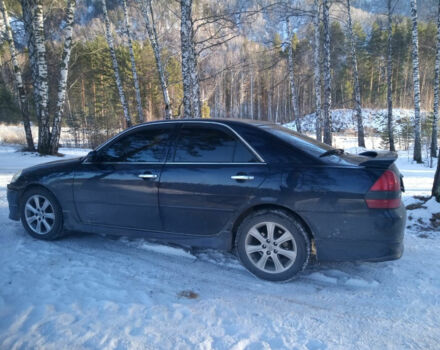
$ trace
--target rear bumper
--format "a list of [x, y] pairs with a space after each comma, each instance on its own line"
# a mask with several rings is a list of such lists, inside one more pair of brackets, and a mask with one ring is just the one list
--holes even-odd
[[19, 192], [15, 190], [9, 188], [9, 186], [8, 185], [7, 194], [7, 198], [9, 206], [9, 217], [10, 219], [18, 221], [20, 219], [19, 200]]
[[[329, 220], [328, 224], [336, 226], [329, 232], [335, 234], [321, 237], [315, 237], [315, 241], [317, 253], [317, 257], [319, 261], [383, 261], [399, 259], [402, 256], [404, 248], [403, 241], [406, 222], [406, 209], [402, 204], [399, 208], [390, 210], [372, 209], [364, 215], [345, 216]], [[327, 234], [329, 230], [327, 227]]]

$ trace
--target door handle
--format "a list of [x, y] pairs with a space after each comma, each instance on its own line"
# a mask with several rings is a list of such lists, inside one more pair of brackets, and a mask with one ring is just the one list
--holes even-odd
[[254, 176], [244, 175], [234, 175], [230, 177], [232, 178], [231, 179], [239, 181], [243, 181], [252, 180], [254, 179]]
[[142, 174], [138, 175], [139, 178], [146, 179], [154, 179], [158, 177], [156, 174], [152, 174], [150, 173], [148, 174]]

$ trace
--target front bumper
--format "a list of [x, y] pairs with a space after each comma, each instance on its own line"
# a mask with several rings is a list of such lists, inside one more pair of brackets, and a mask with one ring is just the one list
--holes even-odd
[[336, 229], [331, 230], [334, 234], [321, 237], [315, 237], [315, 241], [317, 252], [317, 257], [319, 261], [383, 261], [399, 259], [403, 255], [404, 246], [403, 241], [406, 222], [406, 210], [403, 204], [398, 208], [390, 210], [373, 209], [364, 215], [345, 216], [336, 221], [329, 219], [327, 225]]
[[18, 221], [20, 218], [19, 196], [19, 191], [10, 188], [9, 184], [8, 186], [7, 193], [7, 198], [9, 206], [9, 218], [13, 220]]

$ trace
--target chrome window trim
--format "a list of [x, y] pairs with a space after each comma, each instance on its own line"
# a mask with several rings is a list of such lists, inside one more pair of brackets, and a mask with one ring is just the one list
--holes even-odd
[[97, 163], [89, 162], [84, 161], [83, 164], [124, 164], [143, 165], [141, 164], [148, 165], [265, 165], [268, 163], [262, 162], [101, 162]]
[[[221, 122], [208, 121], [192, 120], [173, 120], [171, 121], [165, 121], [153, 122], [150, 124], [140, 124], [132, 127], [114, 136], [95, 149], [95, 151], [98, 151], [110, 143], [114, 140], [130, 132], [139, 128], [152, 126], [154, 125], [171, 124], [171, 125], [179, 123], [181, 124], [190, 123], [208, 124], [219, 125], [225, 127], [231, 131], [257, 158], [258, 162], [237, 163], [231, 162], [232, 163], [218, 162], [220, 163], [212, 162], [146, 162], [101, 162], [98, 164], [242, 164], [240, 165], [247, 164], [245, 165], [254, 164], [266, 164], [266, 162], [246, 140], [232, 128], [228, 125]], [[87, 162], [87, 156], [82, 164], [96, 164], [91, 162]]]

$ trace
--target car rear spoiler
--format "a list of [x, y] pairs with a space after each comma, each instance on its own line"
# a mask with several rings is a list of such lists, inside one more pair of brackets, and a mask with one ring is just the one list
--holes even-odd
[[396, 160], [398, 156], [396, 152], [384, 151], [367, 151], [359, 154], [359, 155], [369, 157], [366, 161], [361, 162], [359, 165], [367, 167], [381, 168], [386, 169], [390, 167]]

